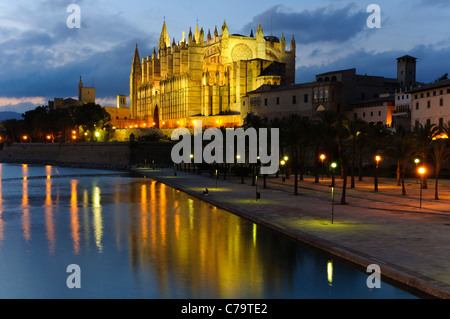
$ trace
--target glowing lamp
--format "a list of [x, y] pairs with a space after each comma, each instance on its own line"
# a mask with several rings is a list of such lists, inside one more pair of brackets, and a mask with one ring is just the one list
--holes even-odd
[[332, 163], [331, 166], [332, 168], [336, 168], [337, 166], [337, 164], [336, 163]]
[[423, 175], [423, 173], [424, 175], [426, 171], [424, 167], [420, 167], [422, 168], [419, 168], [419, 174]]

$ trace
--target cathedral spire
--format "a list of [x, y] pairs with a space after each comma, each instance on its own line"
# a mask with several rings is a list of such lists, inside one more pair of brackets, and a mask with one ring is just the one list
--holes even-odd
[[225, 19], [221, 30], [223, 32], [221, 32], [223, 37], [228, 37], [229, 33], [227, 23], [226, 25], [226, 21]]
[[158, 49], [160, 50], [170, 46], [170, 38], [169, 38], [167, 30], [165, 21], [164, 21], [162, 29], [161, 34], [159, 41], [159, 45]]
[[294, 37], [294, 35], [292, 35], [292, 39], [290, 44], [290, 48], [291, 52], [295, 52], [296, 50], [296, 45]]
[[197, 23], [195, 32], [194, 39], [197, 44], [200, 42], [200, 33], [198, 23]]
[[135, 51], [132, 64], [132, 71], [133, 73], [136, 69], [140, 69], [141, 67], [141, 63], [139, 54], [138, 50], [138, 46], [136, 43]]

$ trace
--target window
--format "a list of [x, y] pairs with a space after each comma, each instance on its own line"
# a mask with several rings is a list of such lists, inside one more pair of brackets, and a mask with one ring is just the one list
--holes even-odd
[[371, 112], [371, 117], [373, 117], [373, 112]]
[[363, 112], [363, 117], [365, 117], [365, 112]]
[[267, 106], [268, 102], [267, 98], [265, 98], [264, 101], [264, 105]]
[[304, 97], [304, 103], [308, 103], [308, 94], [305, 94]]
[[381, 116], [381, 111], [379, 111], [378, 115]]
[[440, 90], [440, 95], [443, 95], [443, 90]]
[[417, 93], [414, 97], [416, 100], [418, 97]]
[[447, 93], [450, 94], [450, 89], [447, 89]]
[[442, 106], [443, 106], [443, 98], [440, 98], [440, 100], [439, 105]]
[[430, 97], [430, 92], [427, 92], [427, 97]]
[[423, 98], [424, 96], [423, 92], [422, 94], [421, 92], [420, 97]]
[[292, 95], [292, 104], [296, 104], [297, 103], [295, 94], [293, 97]]
[[280, 100], [278, 96], [276, 99], [276, 104], [279, 105]]
[[426, 121], [427, 125], [431, 125], [431, 120], [429, 119], [427, 119], [427, 123]]
[[427, 108], [429, 109], [431, 106], [431, 102], [429, 101], [427, 101]]
[[417, 102], [416, 105], [416, 110], [419, 110], [419, 102]]
[[433, 91], [433, 96], [436, 96], [436, 91]]
[[442, 131], [443, 127], [443, 122], [444, 124], [443, 119], [444, 118], [439, 118], [439, 130]]

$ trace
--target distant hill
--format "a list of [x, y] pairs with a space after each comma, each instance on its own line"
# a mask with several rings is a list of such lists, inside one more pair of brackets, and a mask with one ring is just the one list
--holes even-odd
[[13, 112], [7, 111], [3, 112], [0, 112], [0, 122], [5, 120], [12, 119], [22, 119], [22, 113]]

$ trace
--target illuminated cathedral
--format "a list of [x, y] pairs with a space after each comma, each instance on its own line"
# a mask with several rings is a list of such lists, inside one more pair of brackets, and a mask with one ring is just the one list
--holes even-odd
[[190, 28], [187, 39], [183, 31], [181, 41], [170, 40], [164, 21], [158, 47], [153, 49], [152, 54], [141, 59], [136, 45], [130, 76], [130, 107], [131, 117], [134, 121], [161, 128], [193, 127], [196, 120], [201, 120], [203, 127], [232, 127], [241, 125], [246, 115], [241, 112], [247, 93], [255, 90], [263, 85], [280, 86], [295, 84], [295, 41], [293, 36], [290, 45], [290, 50], [286, 50], [287, 45], [283, 33], [280, 38], [273, 36], [265, 36], [260, 24], [254, 35], [252, 30], [249, 36], [230, 34], [225, 21], [219, 33], [216, 26], [212, 34], [209, 29], [205, 39], [204, 30], [197, 25], [194, 34]]

